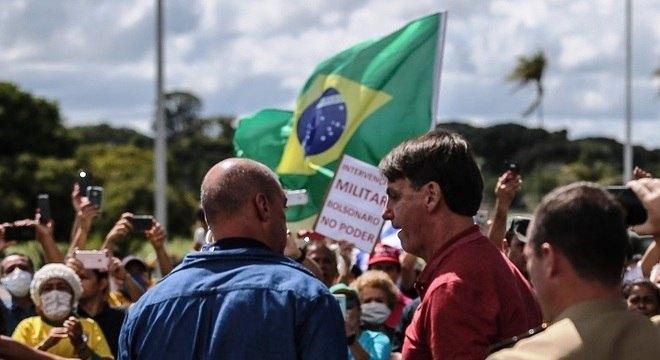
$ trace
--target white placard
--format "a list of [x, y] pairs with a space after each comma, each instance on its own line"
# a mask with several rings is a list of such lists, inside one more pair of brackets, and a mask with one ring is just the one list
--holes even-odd
[[315, 231], [334, 240], [344, 240], [353, 244], [361, 250], [370, 253], [378, 240], [383, 223], [381, 215], [387, 201], [386, 189], [387, 181], [380, 173], [379, 168], [344, 154], [336, 172], [325, 200], [324, 205], [316, 223]]

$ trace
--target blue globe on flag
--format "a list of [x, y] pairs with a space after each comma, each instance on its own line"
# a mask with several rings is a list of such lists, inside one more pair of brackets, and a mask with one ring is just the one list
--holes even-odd
[[340, 138], [346, 127], [347, 115], [346, 104], [341, 95], [335, 88], [328, 88], [321, 96], [304, 110], [297, 124], [297, 133], [298, 139], [302, 146], [305, 156], [315, 155], [324, 152], [334, 145]]

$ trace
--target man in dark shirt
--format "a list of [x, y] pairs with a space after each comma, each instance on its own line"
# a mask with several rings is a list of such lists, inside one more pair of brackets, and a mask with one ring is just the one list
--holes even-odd
[[118, 344], [118, 340], [121, 328], [126, 312], [126, 308], [111, 308], [107, 301], [107, 296], [109, 289], [109, 283], [108, 272], [86, 269], [80, 261], [74, 258], [68, 258], [66, 264], [75, 271], [80, 278], [83, 291], [80, 298], [78, 308], [78, 314], [82, 317], [87, 317], [93, 319], [99, 324], [114, 357], [117, 357]]
[[393, 227], [402, 229], [398, 234], [404, 250], [423, 259], [428, 263], [415, 285], [422, 302], [415, 312], [412, 322], [407, 329], [403, 347], [403, 359], [426, 359], [485, 358], [489, 345], [538, 326], [541, 322], [541, 312], [529, 284], [515, 267], [479, 230], [471, 218], [477, 213], [482, 199], [483, 181], [468, 142], [456, 134], [440, 131], [434, 131], [415, 139], [406, 141], [393, 150], [381, 161], [380, 168], [388, 182], [387, 190], [388, 202], [382, 218], [392, 221]]

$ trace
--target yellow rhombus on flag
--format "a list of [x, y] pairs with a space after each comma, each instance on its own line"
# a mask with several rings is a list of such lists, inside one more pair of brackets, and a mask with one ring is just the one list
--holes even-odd
[[[329, 75], [317, 75], [312, 84], [298, 100], [293, 117], [295, 121], [292, 128], [297, 129], [303, 113], [307, 109], [316, 113], [320, 113], [324, 107], [334, 105], [338, 106], [337, 111], [345, 111], [345, 124], [335, 123], [329, 124], [330, 128], [334, 127], [339, 137], [328, 149], [317, 154], [305, 154], [305, 148], [297, 136], [290, 136], [285, 146], [283, 155], [276, 172], [282, 174], [294, 174], [309, 175], [314, 174], [319, 166], [323, 166], [337, 159], [341, 156], [346, 145], [362, 122], [376, 110], [390, 101], [392, 97], [383, 91], [374, 90], [364, 85], [338, 75], [333, 74]], [[333, 88], [338, 94], [331, 94], [331, 96], [322, 96]], [[321, 135], [321, 141], [325, 140]]]

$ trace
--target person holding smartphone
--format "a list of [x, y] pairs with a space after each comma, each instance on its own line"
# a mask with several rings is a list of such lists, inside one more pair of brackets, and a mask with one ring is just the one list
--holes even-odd
[[348, 359], [363, 360], [371, 359], [376, 360], [385, 360], [390, 358], [391, 344], [389, 338], [385, 333], [378, 331], [365, 329], [361, 326], [363, 317], [360, 298], [357, 291], [353, 288], [341, 283], [332, 286], [330, 290], [333, 294], [345, 296], [346, 307], [346, 311], [344, 315], [346, 333], [348, 345]]
[[113, 356], [117, 357], [118, 341], [122, 323], [126, 314], [127, 307], [111, 307], [107, 300], [110, 288], [109, 275], [109, 267], [97, 269], [86, 268], [81, 260], [75, 257], [71, 257], [66, 260], [66, 265], [73, 270], [77, 274], [81, 281], [82, 290], [79, 302], [78, 313], [80, 316], [90, 318], [97, 322], [105, 336]]
[[515, 170], [509, 169], [502, 174], [498, 179], [494, 190], [495, 200], [490, 226], [488, 230], [488, 237], [497, 248], [506, 251], [503, 244], [506, 234], [506, 226], [509, 209], [516, 195], [520, 190], [522, 183], [521, 175], [519, 174], [516, 165]]
[[113, 359], [104, 335], [97, 323], [91, 319], [74, 316], [82, 291], [80, 280], [73, 270], [63, 264], [47, 264], [36, 272], [30, 287], [30, 294], [35, 305], [38, 315], [26, 319], [20, 322], [13, 333], [12, 338], [17, 341], [41, 351], [68, 358], [74, 358], [88, 359], [93, 356], [104, 359]]

